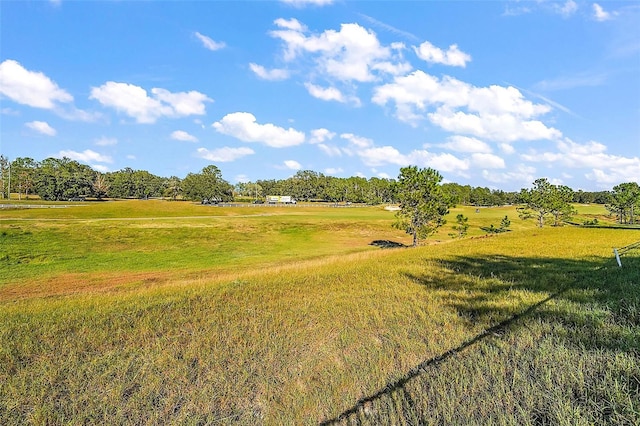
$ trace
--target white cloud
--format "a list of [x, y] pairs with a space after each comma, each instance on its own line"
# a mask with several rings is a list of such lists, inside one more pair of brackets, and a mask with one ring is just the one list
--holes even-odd
[[339, 136], [348, 141], [353, 145], [359, 148], [368, 148], [374, 146], [373, 140], [350, 133], [344, 133]]
[[266, 80], [273, 81], [277, 81], [284, 80], [288, 79], [290, 75], [288, 70], [284, 69], [275, 69], [267, 70], [262, 66], [254, 63], [250, 63], [249, 66], [252, 71], [260, 78]]
[[606, 21], [612, 19], [613, 16], [612, 13], [605, 11], [599, 4], [595, 3], [594, 3], [592, 7], [593, 7], [593, 15], [594, 19], [600, 22]]
[[343, 152], [340, 148], [332, 145], [328, 145], [323, 143], [321, 143], [317, 145], [320, 150], [321, 150], [327, 155], [332, 157], [337, 156], [342, 156]]
[[132, 155], [130, 154], [125, 157], [130, 160], [135, 160], [137, 159], [135, 155]]
[[344, 96], [339, 90], [334, 87], [324, 88], [320, 87], [311, 83], [305, 83], [306, 90], [314, 97], [322, 100], [329, 101], [337, 101], [343, 103], [347, 101]]
[[565, 18], [567, 18], [574, 14], [578, 9], [578, 4], [573, 0], [567, 0], [563, 5], [556, 4], [552, 4], [555, 11]]
[[223, 49], [227, 45], [223, 42], [217, 42], [213, 40], [209, 37], [202, 34], [198, 32], [193, 33], [202, 43], [205, 48], [212, 51]]
[[469, 161], [464, 159], [460, 159], [448, 153], [440, 153], [442, 154], [431, 153], [426, 150], [416, 150], [412, 151], [408, 154], [403, 154], [394, 147], [390, 146], [383, 146], [381, 147], [372, 147], [360, 150], [357, 153], [365, 165], [373, 167], [391, 164], [401, 166], [415, 165], [423, 167], [431, 167], [444, 172], [454, 172], [459, 173], [469, 169]]
[[234, 178], [235, 182], [239, 182], [243, 183], [250, 182], [250, 178], [247, 175], [243, 174], [239, 174]]
[[323, 171], [328, 175], [336, 175], [344, 172], [342, 168], [327, 168]]
[[197, 142], [198, 140], [196, 137], [183, 130], [177, 130], [173, 132], [172, 132], [170, 136], [172, 139], [181, 141], [192, 142]]
[[260, 124], [256, 122], [256, 118], [253, 114], [245, 112], [238, 112], [225, 115], [219, 122], [213, 123], [213, 127], [220, 133], [234, 137], [245, 142], [259, 142], [271, 147], [279, 148], [293, 146], [301, 144], [305, 141], [305, 134], [292, 128], [286, 129], [274, 125], [270, 123], [264, 124]]
[[234, 148], [228, 147], [216, 148], [218, 149], [209, 150], [205, 148], [197, 148], [197, 155], [202, 158], [210, 161], [225, 162], [231, 162], [243, 157], [256, 153], [252, 149], [245, 147]]
[[161, 88], [152, 88], [150, 97], [145, 89], [131, 84], [109, 81], [101, 86], [92, 88], [90, 98], [97, 100], [103, 105], [120, 111], [135, 119], [139, 123], [154, 123], [158, 118], [165, 117], [171, 118], [205, 114], [205, 102], [213, 101], [202, 93], [195, 91], [173, 93]]
[[510, 171], [506, 172], [496, 172], [487, 170], [483, 170], [482, 173], [483, 178], [490, 182], [499, 184], [504, 183], [515, 184], [513, 183], [529, 184], [537, 178], [535, 168], [524, 164], [520, 164], [510, 168]]
[[302, 169], [302, 167], [300, 163], [294, 160], [285, 160], [284, 163], [285, 167], [292, 170], [298, 170]]
[[[448, 76], [439, 79], [422, 71], [418, 70], [406, 76], [396, 77], [393, 83], [384, 84], [375, 88], [372, 102], [385, 106], [389, 102], [394, 102], [396, 107], [396, 116], [402, 121], [414, 124], [426, 117], [434, 124], [450, 132], [467, 134], [482, 138], [504, 142], [520, 140], [558, 139], [562, 134], [557, 130], [546, 126], [540, 121], [531, 119], [550, 111], [551, 107], [547, 105], [535, 104], [525, 98], [519, 90], [513, 87], [505, 87], [494, 85], [487, 87], [477, 87]], [[429, 112], [430, 108], [435, 108], [434, 112]]]
[[506, 167], [504, 159], [500, 157], [493, 154], [483, 153], [474, 153], [471, 157], [471, 161], [473, 165], [487, 169], [501, 169]]
[[112, 163], [113, 161], [110, 156], [100, 154], [92, 150], [87, 149], [81, 152], [74, 151], [70, 150], [63, 150], [58, 153], [58, 157], [66, 157], [80, 162], [87, 163], [99, 162], [100, 163]]
[[490, 153], [491, 149], [489, 145], [482, 141], [476, 138], [457, 135], [447, 137], [447, 142], [439, 146], [441, 147], [458, 152], [477, 153]]
[[291, 61], [304, 53], [314, 56], [318, 71], [322, 75], [335, 80], [346, 82], [354, 81], [359, 82], [370, 82], [376, 79], [375, 71], [383, 73], [405, 72], [410, 68], [392, 48], [381, 45], [375, 34], [357, 24], [342, 24], [339, 31], [327, 30], [318, 35], [306, 35], [307, 29], [296, 20], [289, 20], [279, 19], [274, 22], [280, 29], [269, 33], [274, 37], [284, 41], [284, 60]]
[[579, 144], [567, 139], [557, 141], [557, 152], [539, 152], [533, 151], [520, 157], [526, 161], [544, 163], [550, 165], [556, 165], [572, 169], [584, 169], [591, 170], [584, 175], [589, 179], [602, 184], [608, 184], [616, 182], [640, 181], [640, 157], [625, 157], [606, 153], [607, 147], [600, 143], [592, 141], [585, 144]]
[[324, 141], [333, 139], [337, 133], [332, 132], [325, 128], [320, 128], [318, 129], [311, 130], [311, 136], [309, 140], [309, 144], [315, 144], [324, 142]]
[[466, 67], [467, 62], [471, 61], [471, 55], [461, 51], [456, 44], [450, 45], [446, 52], [427, 41], [426, 40], [418, 47], [414, 47], [414, 51], [419, 58], [429, 63], [442, 64], [452, 66]]
[[331, 5], [334, 0], [280, 0], [281, 2], [295, 7], [300, 8], [311, 5], [312, 6], [320, 6]]
[[511, 145], [507, 143], [502, 143], [498, 145], [503, 153], [504, 152], [506, 154], [514, 154], [515, 152], [515, 148]]
[[39, 133], [50, 136], [55, 136], [57, 133], [55, 129], [50, 126], [47, 122], [39, 121], [25, 122], [25, 126]]
[[112, 138], [104, 137], [104, 136], [100, 138], [95, 140], [95, 145], [100, 146], [112, 146], [117, 145], [118, 141], [116, 138]]
[[46, 75], [40, 72], [30, 71], [24, 68], [21, 64], [14, 60], [7, 59], [0, 64], [0, 93], [18, 103], [37, 108], [52, 109], [56, 107], [58, 103], [69, 103], [73, 101], [73, 97], [69, 93], [62, 89]]

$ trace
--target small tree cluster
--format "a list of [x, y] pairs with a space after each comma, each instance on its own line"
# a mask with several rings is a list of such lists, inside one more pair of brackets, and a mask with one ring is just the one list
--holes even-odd
[[536, 218], [539, 228], [543, 227], [548, 216], [554, 217], [554, 226], [559, 226], [561, 222], [569, 219], [576, 212], [571, 203], [573, 200], [573, 190], [567, 186], [555, 185], [551, 184], [546, 178], [541, 178], [533, 181], [533, 188], [529, 189], [521, 189], [520, 198], [524, 205], [517, 208], [520, 218], [524, 220], [531, 218]]
[[638, 210], [640, 210], [640, 186], [635, 182], [629, 182], [620, 184], [614, 187], [610, 197], [609, 202], [605, 205], [608, 211], [616, 215], [620, 224], [628, 223], [631, 224], [637, 223], [635, 217]]

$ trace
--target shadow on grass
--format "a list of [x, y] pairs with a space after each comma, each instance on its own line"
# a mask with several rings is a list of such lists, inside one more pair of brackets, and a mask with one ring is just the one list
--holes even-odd
[[374, 240], [368, 245], [376, 246], [382, 248], [400, 248], [409, 247], [405, 245], [404, 244], [389, 240]]
[[[598, 423], [623, 424], [640, 424], [640, 406], [625, 401], [640, 400], [640, 270], [640, 255], [624, 258], [625, 267], [619, 269], [613, 259], [585, 261], [498, 256], [492, 257], [459, 257], [444, 261], [429, 269], [434, 275], [417, 276], [406, 274], [411, 280], [430, 289], [451, 295], [443, 298], [471, 325], [488, 324], [486, 329], [458, 346], [419, 364], [379, 390], [357, 401], [354, 405], [320, 424], [410, 424], [491, 423], [536, 424], [561, 423], [580, 412], [581, 419]], [[493, 384], [488, 391], [473, 383], [485, 380], [502, 381], [500, 374], [511, 377], [520, 368], [527, 377], [521, 386], [532, 390], [495, 403], [502, 385]], [[545, 394], [541, 380], [531, 370], [543, 375], [551, 375], [562, 393], [562, 386], [573, 388], [563, 402], [568, 413], [548, 403], [550, 391]], [[530, 305], [495, 303], [509, 297], [516, 292], [540, 300]], [[586, 371], [580, 371], [582, 359], [589, 353], [601, 354], [603, 364]], [[476, 368], [484, 369], [463, 386], [458, 376]], [[618, 370], [613, 366], [619, 354], [632, 360], [631, 365]], [[556, 347], [570, 354], [560, 361], [545, 361], [545, 353], [549, 360], [558, 358]], [[463, 392], [451, 389], [452, 396], [447, 395], [448, 379]], [[445, 390], [433, 390], [435, 382], [443, 381]], [[482, 402], [474, 401], [465, 393], [481, 395]], [[553, 362], [565, 362], [569, 372], [559, 368]], [[621, 384], [622, 390], [601, 390]], [[497, 367], [477, 367], [485, 363], [495, 363]], [[572, 382], [566, 376], [585, 376]], [[526, 333], [534, 344], [524, 342]], [[492, 349], [492, 345], [502, 345], [500, 350]], [[439, 398], [448, 399], [443, 404]]]

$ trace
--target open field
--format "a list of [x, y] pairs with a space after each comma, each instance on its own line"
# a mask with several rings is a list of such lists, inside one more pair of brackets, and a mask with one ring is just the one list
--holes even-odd
[[[222, 208], [158, 201], [101, 202], [63, 209], [0, 210], [0, 424], [385, 424], [550, 424], [640, 424], [640, 252], [623, 255], [623, 269], [616, 266], [611, 250], [640, 240], [640, 231], [565, 227], [536, 229], [534, 223], [519, 221], [513, 207], [485, 209], [452, 208], [448, 224], [422, 248], [381, 250], [368, 244], [380, 238], [409, 244], [410, 237], [392, 228], [393, 214], [381, 208], [267, 207]], [[447, 236], [458, 212], [469, 216], [469, 238], [454, 240]], [[510, 217], [512, 232], [486, 237], [480, 226], [498, 225], [504, 214]], [[589, 206], [583, 215], [605, 215], [604, 208]]]

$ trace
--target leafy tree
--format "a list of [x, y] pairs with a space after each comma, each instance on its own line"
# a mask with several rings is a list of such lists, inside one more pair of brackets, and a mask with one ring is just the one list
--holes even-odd
[[466, 217], [462, 214], [458, 214], [456, 217], [456, 224], [451, 227], [456, 232], [449, 234], [452, 238], [463, 238], [467, 233], [469, 226], [468, 221], [468, 217]]
[[222, 178], [221, 171], [214, 165], [210, 165], [202, 169], [201, 173], [189, 173], [182, 182], [185, 198], [192, 200], [206, 200], [232, 201], [233, 187]]
[[451, 204], [445, 195], [440, 184], [442, 177], [436, 170], [430, 168], [419, 169], [415, 166], [400, 168], [397, 187], [397, 195], [400, 202], [400, 209], [396, 214], [397, 220], [393, 226], [404, 231], [413, 236], [413, 247], [417, 245], [419, 238], [425, 238], [432, 234], [440, 227], [446, 223], [444, 219]]
[[11, 188], [17, 190], [19, 199], [21, 199], [21, 195], [24, 193], [27, 200], [29, 193], [33, 191], [35, 187], [35, 174], [39, 165], [32, 159], [27, 157], [17, 157], [11, 164]]
[[576, 210], [571, 203], [574, 197], [574, 192], [570, 187], [559, 185], [561, 186], [552, 186], [551, 196], [549, 202], [549, 209], [551, 214], [554, 218], [554, 226], [559, 226], [562, 221], [569, 220], [572, 215], [576, 214]]
[[72, 198], [89, 196], [93, 190], [93, 183], [96, 172], [86, 165], [81, 164], [74, 160], [65, 157], [61, 159], [53, 158], [48, 158], [42, 161], [35, 175], [35, 190], [40, 197], [45, 200], [64, 200]]
[[638, 209], [640, 209], [640, 186], [635, 182], [629, 182], [627, 183], [622, 183], [613, 187], [609, 201], [606, 205], [606, 208], [612, 213], [617, 214], [619, 223], [628, 223], [635, 224], [635, 215]]
[[572, 189], [566, 186], [559, 186], [551, 184], [546, 178], [541, 178], [533, 181], [533, 188], [529, 189], [522, 189], [520, 193], [520, 200], [525, 204], [517, 209], [521, 219], [528, 219], [532, 217], [536, 217], [539, 227], [543, 227], [545, 222], [545, 218], [550, 215], [554, 217], [554, 225], [558, 226], [561, 220], [566, 220], [576, 211], [571, 204], [574, 197], [574, 193]]
[[177, 197], [181, 195], [183, 191], [182, 182], [179, 178], [175, 176], [171, 176], [170, 178], [166, 180], [166, 187], [164, 191], [163, 196], [170, 197], [173, 201], [177, 200]]

